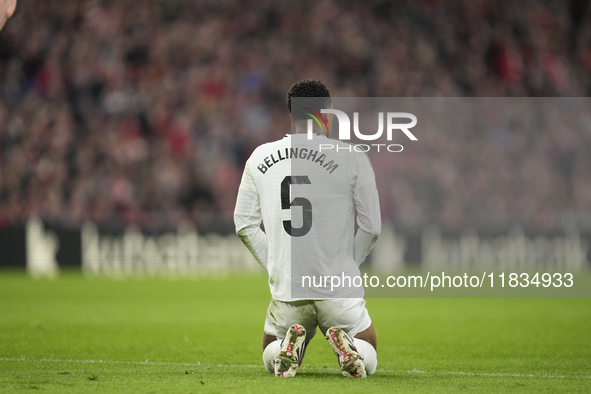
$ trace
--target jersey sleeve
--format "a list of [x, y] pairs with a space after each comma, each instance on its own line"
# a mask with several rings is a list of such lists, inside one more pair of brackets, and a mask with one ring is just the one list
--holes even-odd
[[267, 237], [260, 227], [262, 221], [262, 217], [260, 199], [250, 167], [250, 159], [246, 164], [239, 189], [234, 214], [234, 219], [237, 235], [252, 254], [258, 263], [268, 275], [267, 260], [267, 252], [268, 248]]
[[363, 262], [373, 247], [379, 236], [381, 231], [381, 218], [378, 193], [374, 173], [368, 156], [364, 153], [354, 155], [353, 178], [354, 185], [353, 192], [354, 201], [357, 212], [357, 218], [358, 230], [354, 239], [354, 256], [355, 262], [359, 265]]

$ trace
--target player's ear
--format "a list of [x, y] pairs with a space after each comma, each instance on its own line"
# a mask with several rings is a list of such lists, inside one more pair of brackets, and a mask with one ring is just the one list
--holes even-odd
[[8, 9], [7, 10], [7, 18], [11, 18], [14, 13], [16, 6], [17, 0], [12, 0], [9, 5]]

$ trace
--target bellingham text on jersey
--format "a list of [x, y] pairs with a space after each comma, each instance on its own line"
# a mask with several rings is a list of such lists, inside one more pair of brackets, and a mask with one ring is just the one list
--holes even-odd
[[270, 167], [283, 160], [290, 159], [305, 159], [317, 163], [331, 173], [338, 167], [338, 164], [332, 160], [328, 160], [327, 155], [316, 150], [305, 148], [295, 148], [284, 148], [284, 150], [277, 150], [277, 155], [271, 154], [263, 159], [263, 161], [257, 167], [261, 173], [265, 174]]

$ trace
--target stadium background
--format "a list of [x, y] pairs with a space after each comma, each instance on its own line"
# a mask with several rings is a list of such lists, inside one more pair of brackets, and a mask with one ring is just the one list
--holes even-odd
[[[444, 96], [491, 97], [588, 96], [591, 91], [591, 27], [587, 1], [527, 1], [512, 3], [488, 1], [334, 1], [283, 3], [272, 1], [59, 1], [19, 1], [16, 13], [0, 34], [0, 248], [0, 266], [23, 266], [26, 260], [32, 268], [51, 275], [56, 264], [79, 266], [88, 252], [97, 272], [121, 271], [124, 264], [144, 272], [239, 268], [258, 269], [233, 234], [232, 212], [244, 162], [255, 146], [284, 136], [289, 126], [284, 100], [291, 83], [308, 76], [323, 80], [335, 96]], [[561, 236], [574, 229], [588, 239], [591, 230], [591, 135], [587, 123], [577, 130], [521, 131], [491, 127], [464, 135], [460, 143], [441, 137], [437, 147], [422, 148], [410, 161], [402, 160], [391, 168], [375, 167], [379, 184], [393, 185], [380, 191], [385, 232], [381, 245], [394, 244], [392, 232], [405, 242], [404, 265], [421, 260], [421, 236], [430, 225], [459, 238], [466, 231], [507, 235], [516, 225], [531, 236]], [[497, 171], [479, 171], [484, 168], [501, 168]]]
[[[305, 364], [294, 380], [276, 379], [261, 368], [260, 330], [270, 298], [265, 276], [234, 235], [231, 215], [244, 159], [259, 144], [285, 135], [289, 126], [283, 98], [293, 81], [312, 76], [325, 81], [334, 97], [554, 97], [562, 106], [573, 102], [561, 97], [591, 94], [591, 24], [588, 0], [493, 1], [494, 0], [294, 1], [132, 0], [18, 0], [15, 14], [0, 33], [0, 392], [591, 392], [591, 298], [367, 298], [368, 307], [379, 336], [379, 370], [370, 379], [352, 381], [341, 378], [333, 353], [319, 334], [307, 350]], [[491, 117], [482, 117], [486, 127], [457, 129], [449, 139], [436, 134], [435, 144], [419, 135], [418, 143], [392, 162], [374, 160], [385, 224], [370, 263], [375, 269], [425, 262], [423, 239], [447, 238], [439, 247], [477, 246], [468, 255], [482, 259], [500, 237], [512, 237], [511, 245], [528, 245], [535, 255], [527, 264], [573, 264], [584, 272], [591, 235], [591, 122], [584, 110], [568, 127], [516, 128]], [[78, 269], [62, 269], [57, 280], [32, 280], [21, 267], [27, 264], [29, 274], [53, 277], [59, 267], [84, 267], [86, 274], [132, 276], [118, 280], [84, 277]]]

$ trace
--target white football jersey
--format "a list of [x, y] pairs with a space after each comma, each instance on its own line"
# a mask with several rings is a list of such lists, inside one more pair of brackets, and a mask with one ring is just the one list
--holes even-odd
[[[363, 297], [363, 287], [342, 284], [349, 290], [344, 293], [331, 288], [331, 283], [326, 281], [326, 276], [339, 276], [345, 280], [360, 275], [359, 267], [373, 246], [380, 233], [381, 221], [378, 196], [374, 173], [367, 154], [356, 150], [354, 145], [331, 139], [319, 133], [309, 140], [306, 134], [294, 134], [277, 141], [258, 146], [247, 161], [239, 189], [234, 216], [236, 232], [268, 275], [272, 298], [281, 301], [290, 301], [302, 299], [322, 299], [349, 296]], [[358, 230], [355, 235], [355, 209], [357, 213]]]

